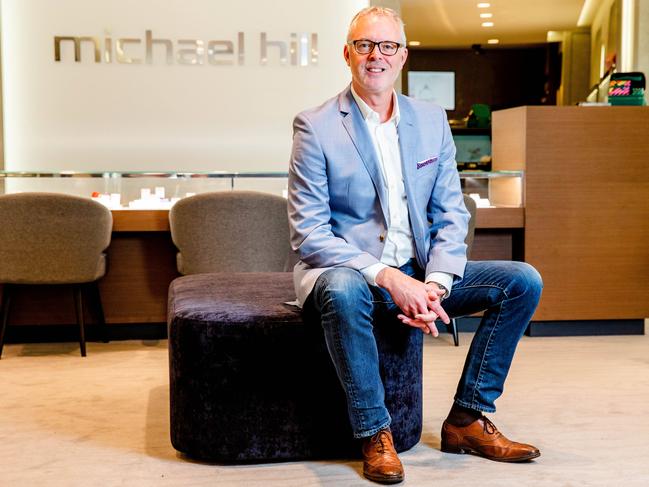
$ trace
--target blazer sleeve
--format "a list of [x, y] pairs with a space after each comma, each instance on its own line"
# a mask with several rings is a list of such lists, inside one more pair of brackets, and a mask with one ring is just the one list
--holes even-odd
[[430, 233], [430, 244], [426, 274], [437, 271], [450, 273], [462, 278], [467, 259], [465, 239], [467, 234], [470, 215], [465, 206], [455, 159], [455, 147], [445, 111], [440, 108], [440, 114], [443, 133], [439, 162], [439, 168], [437, 178], [433, 187], [427, 210], [427, 219], [431, 222]]
[[309, 266], [315, 268], [343, 266], [359, 270], [380, 261], [376, 257], [350, 244], [343, 238], [334, 234], [332, 230], [329, 194], [329, 182], [327, 176], [327, 160], [315, 129], [306, 114], [302, 113], [295, 118], [293, 125], [293, 144], [289, 166], [288, 187], [288, 211], [291, 245], [292, 249], [297, 252], [301, 260]]

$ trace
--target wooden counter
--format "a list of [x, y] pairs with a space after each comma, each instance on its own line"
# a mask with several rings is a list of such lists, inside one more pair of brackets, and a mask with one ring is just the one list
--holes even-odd
[[493, 170], [525, 170], [525, 229], [524, 258], [541, 272], [544, 280], [543, 296], [534, 320], [602, 320], [641, 319], [649, 316], [649, 117], [649, 107], [521, 107], [493, 112]]
[[479, 208], [476, 217], [476, 229], [503, 229], [524, 228], [525, 224], [525, 212], [524, 208]]
[[140, 232], [163, 231], [169, 231], [169, 210], [112, 210], [113, 220], [113, 232]]
[[[136, 232], [169, 231], [168, 210], [113, 210], [113, 232]], [[491, 229], [496, 228], [524, 228], [524, 208], [479, 208], [477, 214], [476, 228], [480, 229], [487, 228]]]

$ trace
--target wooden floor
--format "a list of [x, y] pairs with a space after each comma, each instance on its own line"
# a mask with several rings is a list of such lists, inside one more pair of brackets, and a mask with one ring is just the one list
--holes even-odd
[[[78, 344], [7, 345], [0, 363], [0, 486], [232, 486], [259, 487], [349, 486], [372, 485], [361, 477], [359, 461], [321, 461], [232, 466], [222, 466], [193, 462], [176, 454], [169, 442], [168, 379], [166, 342], [133, 342], [89, 343], [87, 358], [78, 357]], [[522, 338], [504, 394], [492, 419], [508, 437], [537, 445], [543, 453], [538, 460], [525, 464], [501, 464], [474, 457], [440, 453], [439, 429], [449, 406], [472, 335], [461, 333], [459, 349], [450, 345], [450, 335], [425, 339], [424, 380], [424, 433], [420, 444], [402, 455], [407, 477], [405, 486], [649, 486], [649, 336], [622, 336], [553, 338]]]

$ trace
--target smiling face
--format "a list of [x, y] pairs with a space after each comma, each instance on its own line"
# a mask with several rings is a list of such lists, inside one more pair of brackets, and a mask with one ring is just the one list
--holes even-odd
[[[407, 48], [401, 47], [394, 56], [386, 56], [380, 52], [378, 45], [368, 54], [358, 54], [352, 45], [345, 45], [344, 56], [352, 74], [352, 82], [354, 89], [359, 96], [365, 100], [373, 98], [391, 95], [394, 83], [398, 76], [407, 58]], [[390, 41], [404, 44], [400, 27], [394, 19], [385, 15], [378, 15], [370, 14], [357, 19], [350, 32], [349, 41], [364, 39], [376, 42], [385, 41]]]

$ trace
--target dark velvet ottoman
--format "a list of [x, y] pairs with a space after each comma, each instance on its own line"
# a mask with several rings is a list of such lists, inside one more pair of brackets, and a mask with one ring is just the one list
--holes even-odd
[[[316, 318], [302, 316], [301, 309], [282, 303], [295, 299], [291, 273], [213, 273], [180, 277], [171, 283], [168, 303], [171, 435], [172, 444], [179, 451], [197, 459], [227, 463], [359, 456], [359, 441], [352, 438], [343, 391], [327, 352], [321, 327]], [[409, 449], [420, 440], [422, 424], [422, 332], [392, 321], [376, 324], [374, 332], [378, 342], [382, 376], [386, 391], [386, 403], [391, 415], [395, 445], [398, 451]]]

